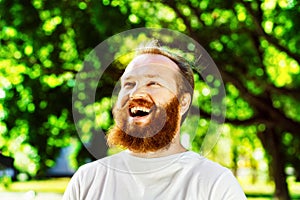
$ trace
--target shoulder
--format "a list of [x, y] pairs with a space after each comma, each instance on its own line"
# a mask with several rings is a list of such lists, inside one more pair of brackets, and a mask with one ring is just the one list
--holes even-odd
[[222, 166], [221, 165], [202, 156], [194, 152], [190, 152], [185, 156], [186, 162], [190, 163], [191, 170], [195, 179], [196, 177], [198, 183], [204, 182], [200, 185], [204, 186], [208, 196], [212, 199], [224, 199], [229, 200], [242, 199], [246, 199], [245, 195], [241, 187], [231, 171], [227, 168]]
[[117, 161], [119, 155], [115, 154], [117, 155], [112, 156], [108, 156], [104, 158], [85, 164], [80, 167], [72, 177], [68, 185], [64, 194], [63, 199], [86, 199], [87, 194], [94, 195], [100, 195], [101, 193], [100, 187], [101, 189], [105, 184], [105, 178], [103, 178], [107, 175], [110, 168], [108, 164], [108, 163]]
[[104, 157], [104, 158], [85, 164], [79, 167], [78, 169], [72, 177], [70, 183], [71, 185], [75, 185], [83, 187], [86, 186], [86, 187], [90, 187], [90, 185], [96, 182], [99, 182], [99, 180], [103, 180], [103, 177], [107, 175], [108, 171], [111, 169], [110, 164], [116, 162], [118, 159], [119, 155], [116, 154], [116, 155]]
[[192, 151], [189, 151], [185, 153], [180, 161], [181, 162], [193, 170], [194, 170], [199, 173], [207, 175], [211, 175], [218, 176], [221, 174], [225, 173], [229, 173], [231, 172], [228, 168], [224, 167], [217, 163], [199, 154]]
[[103, 172], [101, 173], [105, 172], [119, 161], [122, 156], [123, 153], [122, 152], [109, 156], [105, 157], [89, 163], [85, 164], [80, 167], [76, 173], [81, 173], [81, 174], [85, 173], [90, 174], [92, 173]]

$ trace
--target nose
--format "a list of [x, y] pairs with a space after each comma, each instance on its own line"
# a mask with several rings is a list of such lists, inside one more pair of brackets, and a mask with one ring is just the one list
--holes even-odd
[[131, 92], [129, 96], [131, 98], [129, 99], [133, 99], [146, 98], [147, 96], [147, 92], [146, 92], [144, 87], [140, 87], [136, 86]]

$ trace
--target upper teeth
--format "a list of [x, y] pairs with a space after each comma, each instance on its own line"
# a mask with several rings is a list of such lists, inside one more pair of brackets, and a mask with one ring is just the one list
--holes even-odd
[[135, 112], [136, 114], [138, 110], [139, 111], [148, 112], [146, 113], [150, 112], [150, 109], [143, 107], [133, 107], [132, 109], [131, 107], [131, 112], [135, 114]]

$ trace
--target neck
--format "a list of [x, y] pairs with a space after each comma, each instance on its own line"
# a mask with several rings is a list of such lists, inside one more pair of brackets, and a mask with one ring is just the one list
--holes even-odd
[[187, 149], [183, 147], [181, 143], [180, 142], [180, 136], [179, 132], [178, 132], [173, 140], [167, 148], [163, 148], [157, 151], [153, 152], [139, 153], [130, 151], [131, 155], [138, 157], [147, 158], [155, 158], [167, 156], [175, 154], [180, 153], [187, 151]]

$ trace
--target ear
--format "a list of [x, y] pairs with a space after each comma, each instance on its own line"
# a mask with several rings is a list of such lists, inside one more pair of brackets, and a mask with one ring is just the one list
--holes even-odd
[[184, 93], [180, 98], [180, 113], [182, 117], [185, 114], [189, 108], [191, 101], [191, 95], [188, 93]]

